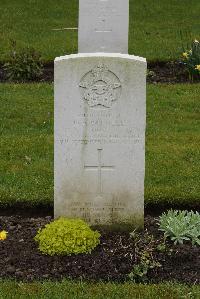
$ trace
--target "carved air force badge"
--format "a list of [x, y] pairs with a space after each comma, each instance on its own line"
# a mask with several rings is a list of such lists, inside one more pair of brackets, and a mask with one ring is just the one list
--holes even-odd
[[87, 102], [90, 107], [102, 106], [108, 108], [110, 108], [115, 101], [120, 97], [121, 91], [121, 83], [118, 77], [112, 72], [103, 64], [100, 64], [89, 72], [84, 75], [79, 85], [81, 92], [83, 100]]

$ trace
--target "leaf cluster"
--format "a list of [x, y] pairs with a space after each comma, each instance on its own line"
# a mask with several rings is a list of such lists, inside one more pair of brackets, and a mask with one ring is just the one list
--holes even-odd
[[27, 47], [28, 48], [17, 49], [16, 42], [12, 41], [11, 45], [11, 49], [8, 58], [8, 62], [6, 62], [3, 66], [6, 76], [9, 81], [20, 82], [24, 82], [36, 80], [40, 79], [41, 76], [43, 72], [43, 66], [40, 53], [35, 50], [35, 49]]
[[183, 244], [184, 241], [191, 241], [193, 246], [194, 245], [196, 244], [200, 245], [200, 214], [197, 212], [193, 212], [173, 210], [169, 210], [167, 213], [163, 213], [159, 218], [159, 223], [158, 221], [159, 229], [160, 230], [164, 232], [164, 234], [165, 238], [169, 237], [174, 243], [175, 244]]
[[152, 235], [148, 234], [146, 231], [142, 240], [139, 235], [135, 232], [131, 232], [131, 237], [135, 239], [135, 264], [132, 270], [128, 275], [128, 278], [133, 281], [138, 282], [142, 282], [146, 280], [147, 280], [147, 276], [149, 271], [152, 269], [157, 268], [162, 266], [158, 261], [156, 257], [156, 253], [161, 250], [166, 250], [166, 246], [162, 241], [160, 244], [160, 240], [156, 241]]
[[100, 242], [100, 235], [97, 231], [93, 231], [83, 220], [79, 219], [69, 219], [62, 217], [46, 225], [45, 228], [39, 230], [35, 237], [35, 241], [39, 243], [39, 249], [43, 254], [52, 255], [50, 256], [57, 255], [68, 255], [84, 253], [90, 253]]

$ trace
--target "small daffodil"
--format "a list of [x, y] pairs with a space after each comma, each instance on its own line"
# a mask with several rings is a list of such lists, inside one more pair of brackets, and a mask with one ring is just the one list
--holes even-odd
[[0, 240], [5, 240], [7, 237], [7, 232], [4, 230], [0, 232]]
[[195, 69], [199, 71], [200, 73], [200, 64], [198, 65], [196, 65]]
[[181, 55], [183, 55], [183, 57], [187, 59], [188, 58], [188, 54], [189, 53], [185, 52]]

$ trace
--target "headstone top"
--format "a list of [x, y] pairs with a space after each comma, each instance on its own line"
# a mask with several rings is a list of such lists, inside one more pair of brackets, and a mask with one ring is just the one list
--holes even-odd
[[79, 53], [103, 52], [108, 53], [128, 53], [128, 44], [129, 10], [129, 0], [79, 0]]
[[[124, 54], [118, 53], [107, 53], [97, 52], [95, 53], [79, 53], [78, 56], [80, 58], [101, 57], [118, 58], [127, 58], [131, 60], [135, 60], [137, 62], [146, 62], [146, 58], [141, 57], [133, 55]], [[55, 63], [60, 61], [63, 60], [67, 60], [77, 58], [77, 54], [69, 54], [71, 55], [67, 55], [58, 57], [55, 58]]]

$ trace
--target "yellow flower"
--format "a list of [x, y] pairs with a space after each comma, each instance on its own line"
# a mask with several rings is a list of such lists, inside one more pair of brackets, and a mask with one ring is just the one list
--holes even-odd
[[196, 65], [195, 69], [199, 71], [200, 73], [200, 64], [198, 65]]
[[3, 230], [4, 231], [0, 232], [0, 240], [5, 240], [7, 237], [7, 232]]
[[183, 57], [187, 59], [188, 58], [188, 54], [189, 53], [185, 52], [181, 55], [183, 55]]

